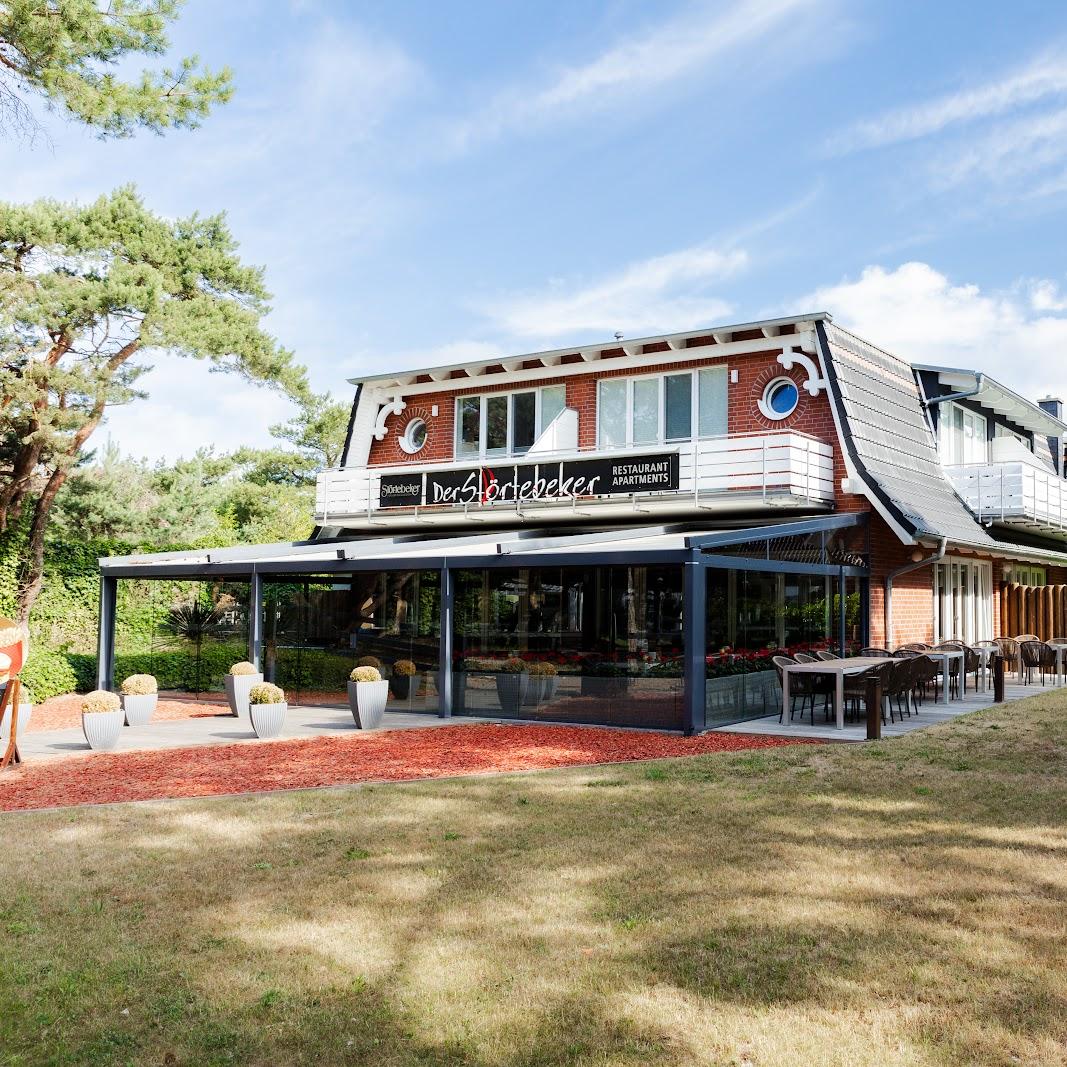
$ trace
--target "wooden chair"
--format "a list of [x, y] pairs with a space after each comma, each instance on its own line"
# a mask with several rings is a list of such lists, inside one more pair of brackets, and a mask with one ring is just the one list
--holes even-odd
[[19, 678], [12, 678], [3, 687], [3, 693], [0, 697], [0, 723], [4, 722], [5, 716], [10, 716], [10, 730], [5, 750], [0, 760], [0, 771], [10, 765], [22, 763], [17, 744], [17, 729], [20, 683]]

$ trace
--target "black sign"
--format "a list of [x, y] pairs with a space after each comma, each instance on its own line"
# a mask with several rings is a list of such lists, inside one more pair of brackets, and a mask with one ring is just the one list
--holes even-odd
[[676, 453], [544, 463], [507, 464], [399, 475], [382, 475], [379, 507], [451, 506], [575, 498], [677, 490], [679, 481], [679, 457]]

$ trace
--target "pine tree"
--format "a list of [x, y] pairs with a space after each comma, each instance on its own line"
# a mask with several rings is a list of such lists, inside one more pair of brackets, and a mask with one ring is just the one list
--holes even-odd
[[24, 619], [40, 589], [45, 530], [52, 503], [110, 404], [128, 402], [144, 395], [136, 386], [150, 359], [183, 357], [209, 360], [215, 369], [274, 386], [305, 402], [309, 395], [304, 372], [260, 325], [268, 307], [261, 269], [242, 265], [222, 215], [166, 220], [150, 212], [132, 187], [124, 187], [86, 206], [43, 200], [26, 206], [0, 205], [0, 531], [27, 507], [32, 509], [29, 549], [18, 605]]
[[0, 120], [8, 126], [33, 131], [37, 124], [24, 98], [40, 95], [53, 107], [99, 131], [101, 137], [127, 136], [140, 127], [159, 132], [172, 127], [196, 127], [214, 104], [228, 100], [232, 92], [230, 70], [213, 73], [199, 68], [197, 56], [182, 59], [176, 67], [154, 72], [145, 70], [136, 82], [118, 78], [113, 69], [133, 55], [162, 56], [168, 48], [167, 26], [177, 18], [182, 0], [110, 0], [106, 5], [93, 0], [3, 0], [0, 4]]

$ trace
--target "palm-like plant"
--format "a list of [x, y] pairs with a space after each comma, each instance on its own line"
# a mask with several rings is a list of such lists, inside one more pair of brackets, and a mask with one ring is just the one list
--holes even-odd
[[196, 600], [171, 609], [163, 626], [166, 631], [192, 644], [195, 649], [195, 684], [197, 698], [201, 692], [201, 663], [202, 647], [205, 640], [222, 632], [226, 628], [222, 612], [215, 606], [208, 606]]

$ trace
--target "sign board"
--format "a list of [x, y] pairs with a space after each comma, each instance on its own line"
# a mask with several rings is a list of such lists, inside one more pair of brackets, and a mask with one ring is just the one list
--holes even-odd
[[679, 455], [668, 453], [534, 463], [488, 465], [468, 468], [381, 475], [379, 505], [383, 508], [422, 506], [454, 506], [595, 497], [678, 490], [679, 482]]

